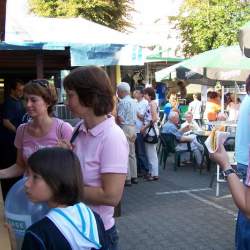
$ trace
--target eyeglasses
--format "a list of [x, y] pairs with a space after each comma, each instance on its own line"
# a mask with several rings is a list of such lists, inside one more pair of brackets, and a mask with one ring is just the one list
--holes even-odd
[[48, 88], [49, 86], [49, 82], [47, 80], [43, 79], [34, 79], [36, 80], [32, 80], [29, 82], [39, 84], [41, 86], [45, 88]]

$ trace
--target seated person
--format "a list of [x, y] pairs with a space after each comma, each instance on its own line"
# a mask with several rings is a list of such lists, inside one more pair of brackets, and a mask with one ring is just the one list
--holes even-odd
[[189, 111], [185, 113], [185, 117], [186, 121], [185, 122], [181, 124], [181, 128], [189, 126], [190, 131], [185, 132], [185, 135], [187, 135], [191, 133], [191, 132], [200, 131], [202, 130], [200, 126], [198, 124], [193, 118], [193, 116], [192, 112]]
[[165, 105], [164, 108], [164, 113], [161, 123], [161, 125], [164, 125], [165, 122], [168, 118], [169, 113], [172, 111], [180, 112], [178, 110], [178, 104], [179, 106], [176, 94], [172, 94], [174, 93], [170, 94], [168, 101]]
[[187, 144], [189, 141], [191, 149], [193, 153], [197, 164], [200, 165], [202, 162], [202, 158], [204, 150], [203, 146], [197, 141], [196, 135], [192, 134], [189, 135], [185, 135], [186, 132], [190, 131], [190, 128], [188, 124], [179, 129], [178, 130], [179, 119], [179, 115], [177, 112], [171, 111], [169, 114], [167, 123], [165, 123], [162, 129], [162, 133], [168, 133], [173, 134], [178, 142], [178, 143], [176, 147], [176, 151], [185, 150], [189, 149], [188, 148]]

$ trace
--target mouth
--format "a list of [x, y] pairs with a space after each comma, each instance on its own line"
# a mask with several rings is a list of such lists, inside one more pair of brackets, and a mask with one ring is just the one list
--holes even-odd
[[27, 190], [25, 190], [25, 194], [26, 194], [29, 199], [31, 196], [30, 192]]

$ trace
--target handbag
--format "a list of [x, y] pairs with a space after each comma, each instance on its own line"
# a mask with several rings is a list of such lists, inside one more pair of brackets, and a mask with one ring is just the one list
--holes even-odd
[[144, 139], [144, 142], [152, 144], [154, 144], [158, 143], [158, 136], [155, 128], [153, 123], [151, 123], [149, 128], [148, 128], [147, 132], [144, 136], [143, 141]]

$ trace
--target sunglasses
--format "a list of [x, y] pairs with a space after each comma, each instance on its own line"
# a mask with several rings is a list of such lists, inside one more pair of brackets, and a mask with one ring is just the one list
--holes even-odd
[[41, 86], [45, 88], [48, 88], [49, 86], [49, 82], [47, 80], [43, 79], [38, 79], [34, 80], [31, 80], [31, 83], [35, 83], [40, 85]]

